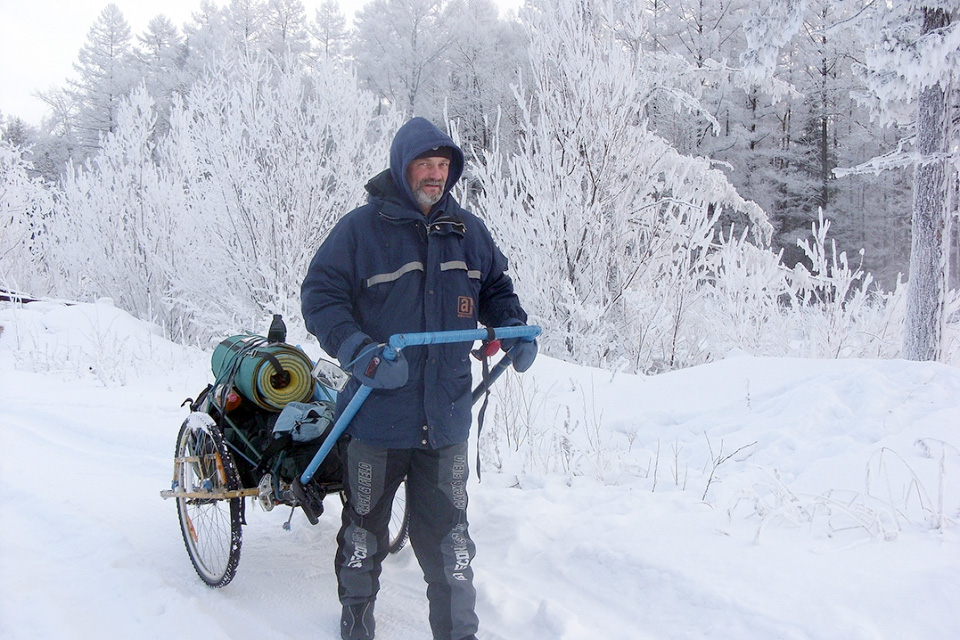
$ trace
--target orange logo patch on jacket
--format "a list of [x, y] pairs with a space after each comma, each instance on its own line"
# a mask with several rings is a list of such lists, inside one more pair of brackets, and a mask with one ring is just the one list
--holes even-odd
[[474, 314], [474, 298], [467, 296], [459, 296], [458, 301], [458, 317], [463, 318], [472, 318]]

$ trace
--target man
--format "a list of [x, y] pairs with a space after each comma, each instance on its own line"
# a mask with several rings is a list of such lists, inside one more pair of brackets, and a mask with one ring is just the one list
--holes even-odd
[[[430, 625], [435, 640], [475, 640], [478, 626], [471, 564], [475, 550], [466, 519], [467, 439], [472, 419], [470, 343], [409, 347], [393, 362], [382, 357], [383, 343], [395, 333], [475, 329], [478, 323], [493, 327], [525, 324], [526, 317], [506, 273], [507, 262], [482, 222], [459, 205], [449, 193], [464, 170], [463, 153], [448, 136], [424, 118], [413, 118], [399, 129], [390, 149], [390, 167], [367, 183], [368, 203], [350, 212], [335, 226], [314, 257], [302, 287], [302, 309], [307, 328], [354, 376], [338, 400], [338, 415], [362, 383], [375, 388], [349, 426], [341, 443], [347, 500], [344, 510], [335, 563], [342, 612], [341, 637], [345, 640], [371, 640], [374, 636], [373, 606], [378, 592], [381, 563], [387, 553], [387, 527], [393, 496], [405, 477], [408, 485], [409, 537], [426, 579]], [[513, 341], [514, 367], [521, 372], [530, 366], [537, 353], [536, 342]]]

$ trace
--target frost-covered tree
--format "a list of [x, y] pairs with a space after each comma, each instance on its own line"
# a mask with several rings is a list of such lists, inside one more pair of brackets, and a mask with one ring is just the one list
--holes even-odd
[[630, 3], [548, 1], [528, 2], [522, 16], [530, 30], [531, 72], [518, 94], [522, 111], [518, 151], [500, 162], [496, 148], [473, 167], [481, 190], [477, 205], [515, 261], [511, 269], [536, 319], [547, 327], [541, 344], [549, 354], [577, 361], [646, 370], [681, 366], [699, 358], [697, 342], [687, 330], [694, 313], [699, 277], [706, 277], [706, 262], [721, 207], [743, 210], [760, 240], [769, 231], [765, 216], [755, 204], [743, 200], [726, 179], [707, 159], [684, 156], [649, 128], [645, 107], [660, 90], [670, 92], [682, 108], [699, 111], [697, 101], [676, 86], [662, 64], [654, 64], [641, 47], [643, 23]]
[[227, 29], [228, 40], [231, 50], [238, 52], [242, 55], [249, 57], [256, 56], [266, 48], [265, 37], [265, 27], [266, 17], [264, 9], [265, 3], [261, 0], [233, 0], [222, 10], [223, 22]]
[[310, 35], [306, 13], [301, 0], [232, 0], [222, 8], [210, 0], [203, 0], [198, 11], [194, 13], [192, 22], [185, 26], [187, 49], [185, 65], [191, 83], [206, 75], [210, 68], [221, 66], [224, 61], [244, 57], [249, 59], [260, 57], [276, 65], [283, 65], [289, 60], [298, 65], [310, 54]]
[[[939, 360], [946, 301], [946, 242], [949, 236], [948, 215], [950, 184], [956, 194], [957, 170], [960, 166], [957, 144], [960, 125], [947, 108], [952, 105], [952, 94], [960, 78], [960, 26], [950, 24], [956, 17], [956, 6], [951, 13], [943, 7], [922, 6], [923, 22], [921, 38], [933, 42], [932, 47], [946, 46], [946, 50], [922, 62], [924, 66], [944, 61], [950, 72], [934, 71], [935, 78], [926, 77], [920, 81], [917, 111], [917, 150], [920, 158], [915, 170], [910, 281], [908, 289], [903, 354], [907, 359], [926, 360]], [[920, 73], [926, 76], [930, 71], [924, 68]], [[949, 154], [954, 155], [953, 162], [949, 162]]]
[[[781, 28], [785, 21], [781, 14], [776, 21], [763, 19], [755, 4], [744, 0], [698, 0], [679, 2], [658, 2], [645, 2], [650, 29], [643, 44], [666, 66], [679, 57], [684, 63], [683, 67], [673, 64], [674, 85], [697, 100], [699, 111], [677, 110], [670, 92], [660, 92], [648, 107], [652, 127], [682, 153], [707, 156], [717, 161], [740, 193], [762, 205], [775, 227], [774, 244], [780, 245], [784, 226], [791, 231], [805, 222], [811, 214], [808, 206], [799, 222], [785, 220], [796, 209], [803, 209], [802, 199], [809, 198], [810, 189], [797, 170], [801, 155], [795, 113], [800, 94], [790, 88], [790, 79], [774, 74], [793, 63], [775, 51], [762, 65], [759, 61], [739, 66], [739, 57], [751, 41], [765, 42], [769, 23]], [[756, 65], [769, 72], [754, 73]], [[758, 28], [765, 34], [752, 37]]]
[[168, 207], [172, 189], [161, 181], [153, 155], [156, 117], [153, 101], [142, 85], [118, 107], [113, 131], [104, 135], [101, 150], [81, 167], [69, 167], [62, 184], [62, 196], [56, 208], [55, 231], [57, 238], [57, 253], [47, 257], [56, 272], [62, 290], [81, 298], [109, 296], [121, 307], [143, 318], [165, 324], [173, 321], [161, 302], [169, 292], [169, 273], [166, 266], [176, 244], [176, 211]]
[[[273, 56], [274, 61], [279, 62], [277, 55], [284, 47], [279, 44], [283, 37], [284, 20], [282, 10], [268, 17], [269, 11], [268, 0], [232, 0], [222, 7], [212, 0], [202, 0], [199, 10], [193, 13], [191, 22], [184, 27], [187, 43], [187, 54], [186, 65], [193, 83], [205, 77], [212, 67], [223, 66], [224, 61], [242, 57]], [[267, 21], [272, 20], [281, 33], [275, 37]], [[274, 47], [274, 52], [269, 51], [270, 47]], [[277, 7], [286, 8], [285, 4]]]
[[129, 27], [118, 7], [111, 2], [101, 13], [89, 31], [86, 42], [78, 54], [78, 61], [73, 65], [79, 76], [70, 82], [70, 93], [78, 106], [75, 128], [84, 147], [92, 152], [99, 148], [100, 135], [115, 131], [117, 112], [120, 102], [136, 84], [136, 76], [131, 61], [131, 35]]
[[364, 86], [392, 105], [413, 115], [423, 115], [437, 120], [441, 113], [445, 71], [443, 63], [448, 50], [456, 40], [473, 36], [455, 31], [456, 18], [462, 7], [461, 0], [373, 0], [357, 12], [355, 19], [356, 28], [351, 53], [357, 64], [359, 74]]
[[296, 59], [307, 54], [310, 47], [306, 13], [301, 0], [268, 0], [265, 7], [264, 31], [265, 29], [264, 45], [266, 50], [278, 63], [282, 63], [290, 54]]
[[155, 103], [158, 119], [156, 133], [162, 135], [168, 128], [168, 115], [173, 95], [184, 91], [187, 80], [183, 68], [186, 51], [184, 41], [179, 31], [167, 17], [159, 15], [150, 21], [144, 34], [137, 36], [138, 45], [134, 49], [134, 54], [140, 63], [139, 74]]
[[851, 253], [866, 247], [864, 262], [885, 273], [885, 282], [893, 284], [898, 270], [905, 270], [901, 213], [910, 191], [898, 174], [878, 178], [864, 174], [836, 180], [832, 167], [856, 165], [896, 143], [897, 131], [884, 131], [849, 95], [857, 85], [850, 66], [862, 56], [863, 46], [846, 25], [853, 24], [861, 8], [855, 2], [828, 0], [774, 0], [760, 5], [732, 0], [697, 0], [693, 2], [646, 2], [651, 32], [649, 39], [661, 51], [677, 52], [698, 71], [683, 86], [700, 101], [711, 118], [679, 115], [668, 105], [653, 104], [650, 120], [655, 129], [683, 152], [704, 154], [718, 161], [740, 193], [762, 205], [775, 227], [773, 246], [783, 250], [785, 264], [809, 263], [797, 241], [807, 238], [820, 206], [833, 221], [833, 236]]
[[342, 61], [347, 45], [348, 40], [346, 20], [336, 0], [326, 0], [316, 9], [314, 19], [307, 27], [316, 44], [314, 48], [314, 55], [322, 59], [329, 60]]
[[31, 176], [32, 168], [24, 156], [25, 149], [13, 143], [0, 134], [0, 287], [39, 295], [49, 293], [45, 255], [45, 222], [51, 211], [54, 199], [53, 191], [45, 187], [39, 179]]
[[183, 97], [174, 96], [168, 134], [157, 137], [155, 105], [143, 86], [119, 110], [116, 131], [105, 136], [102, 152], [68, 174], [58, 200], [51, 232], [59, 250], [45, 259], [56, 274], [56, 287], [74, 297], [109, 296], [136, 316], [159, 322], [172, 335], [193, 339], [232, 330], [259, 328], [270, 312], [284, 313], [293, 328], [299, 320], [299, 286], [310, 257], [335, 220], [363, 201], [363, 183], [386, 165], [390, 138], [398, 124], [393, 116], [374, 117], [376, 98], [359, 90], [355, 79], [331, 62], [321, 64], [307, 77], [291, 53], [280, 67], [262, 58], [239, 56], [213, 69]]
[[[903, 347], [903, 357], [919, 360], [935, 360], [941, 357], [947, 298], [946, 254], [950, 219], [956, 217], [956, 202], [951, 203], [951, 192], [956, 193], [960, 156], [957, 151], [960, 140], [960, 124], [954, 95], [960, 78], [960, 9], [954, 1], [912, 0], [878, 8], [864, 27], [874, 36], [863, 70], [869, 93], [867, 98], [878, 115], [887, 121], [914, 122], [913, 155], [909, 158], [914, 167], [912, 241]], [[885, 164], [896, 164], [898, 160], [894, 155]]]
[[499, 20], [497, 6], [490, 0], [464, 0], [456, 14], [453, 32], [458, 35], [454, 38], [443, 59], [447, 82], [435, 100], [438, 104], [445, 103], [444, 115], [456, 122], [464, 143], [487, 149], [492, 141], [493, 130], [499, 123], [502, 139], [513, 139], [518, 117], [512, 86], [518, 81], [526, 61], [526, 43], [519, 23]]
[[[949, 111], [960, 65], [960, 31], [956, 23], [958, 8], [953, 0], [914, 0], [892, 3], [843, 0], [826, 5], [802, 0], [775, 0], [748, 28], [752, 44], [743, 58], [748, 69], [758, 71], [758, 78], [768, 74], [781, 49], [798, 29], [809, 6], [819, 11], [820, 26], [812, 31], [821, 44], [828, 36], [834, 40], [853, 39], [860, 47], [849, 47], [843, 56], [863, 55], [858, 65], [867, 90], [860, 95], [878, 122], [914, 128], [912, 137], [898, 141], [897, 149], [886, 155], [858, 164], [854, 171], [843, 171], [847, 175], [914, 165], [912, 241], [904, 347], [905, 357], [928, 359], [938, 358], [946, 305], [945, 243], [948, 236], [949, 186], [956, 184], [956, 150], [957, 131], [956, 116]], [[895, 178], [886, 182], [881, 208], [896, 212], [903, 190]], [[829, 132], [829, 121], [824, 119], [826, 102], [822, 98], [810, 121]], [[823, 65], [808, 95], [816, 99], [830, 73]], [[818, 59], [829, 63], [826, 47], [817, 46]], [[831, 163], [827, 156], [819, 162], [821, 176]], [[863, 210], [879, 200], [863, 199]], [[822, 177], [819, 202], [825, 200]], [[819, 142], [813, 146], [822, 152], [827, 148]], [[895, 214], [886, 220], [896, 221]], [[912, 147], [912, 153], [901, 152]]]
[[238, 57], [228, 68], [218, 67], [193, 88], [173, 116], [171, 133], [158, 150], [163, 180], [181, 187], [167, 205], [177, 211], [190, 231], [177, 246], [182, 260], [171, 275], [173, 300], [193, 335], [219, 327], [250, 327], [271, 312], [284, 313], [292, 327], [299, 319], [299, 287], [311, 256], [336, 220], [363, 201], [363, 184], [385, 166], [390, 136], [397, 126], [395, 117], [373, 118], [377, 102], [373, 95], [360, 91], [353, 76], [344, 73], [331, 61], [319, 61], [311, 75], [304, 77], [291, 58], [281, 69], [259, 58]]
[[12, 145], [21, 147], [28, 143], [35, 137], [35, 133], [30, 125], [18, 117], [13, 117], [6, 120], [0, 112], [0, 131], [2, 131], [2, 138]]
[[650, 54], [667, 53], [671, 57], [681, 57], [687, 64], [689, 70], [682, 82], [686, 92], [697, 97], [705, 107], [704, 114], [692, 117], [686, 113], [679, 115], [670, 103], [668, 94], [650, 104], [651, 122], [660, 134], [673, 142], [681, 152], [711, 154], [717, 150], [729, 147], [733, 125], [744, 118], [738, 87], [744, 84], [731, 66], [742, 48], [744, 36], [742, 26], [745, 14], [752, 10], [748, 0], [695, 0], [681, 1], [647, 0], [646, 5], [647, 30], [645, 46]]
[[903, 131], [899, 128], [885, 128], [869, 116], [869, 111], [857, 102], [854, 95], [860, 88], [852, 65], [863, 56], [862, 40], [844, 26], [857, 21], [861, 7], [854, 3], [828, 0], [808, 0], [802, 27], [792, 43], [799, 60], [808, 62], [796, 76], [798, 90], [805, 96], [800, 106], [798, 137], [802, 150], [797, 168], [811, 187], [811, 206], [793, 216], [804, 223], [793, 233], [797, 239], [804, 238], [810, 223], [820, 209], [833, 223], [833, 236], [839, 245], [850, 252], [863, 249], [863, 264], [886, 288], [893, 289], [899, 273], [906, 273], [909, 257], [909, 221], [910, 191], [909, 176], [906, 171], [889, 172], [881, 177], [868, 173], [838, 175], [837, 168], [857, 165], [896, 146]]
[[201, 0], [198, 9], [192, 13], [192, 20], [183, 27], [186, 46], [184, 66], [191, 83], [204, 76], [222, 55], [225, 50], [234, 48], [228, 42], [230, 35], [223, 13], [214, 0]]

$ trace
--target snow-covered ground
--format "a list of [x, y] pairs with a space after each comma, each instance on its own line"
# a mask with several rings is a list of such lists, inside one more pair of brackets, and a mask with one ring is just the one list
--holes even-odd
[[[521, 380], [511, 372], [494, 394], [484, 427], [482, 483], [471, 482], [471, 530], [478, 546], [476, 569], [482, 640], [713, 639], [960, 638], [960, 370], [936, 364], [898, 361], [812, 361], [731, 356], [721, 362], [654, 377], [614, 375], [541, 357]], [[295, 512], [291, 532], [281, 528], [290, 510], [249, 508], [239, 572], [227, 588], [210, 590], [196, 577], [180, 538], [175, 505], [158, 497], [170, 482], [175, 434], [187, 411], [179, 405], [209, 382], [209, 352], [179, 347], [108, 303], [68, 306], [44, 301], [19, 308], [0, 302], [0, 638], [41, 640], [137, 638], [271, 639], [336, 638], [339, 615], [332, 561], [339, 518], [335, 499], [316, 527]], [[422, 578], [410, 548], [387, 560], [377, 611], [379, 640], [429, 639]]]

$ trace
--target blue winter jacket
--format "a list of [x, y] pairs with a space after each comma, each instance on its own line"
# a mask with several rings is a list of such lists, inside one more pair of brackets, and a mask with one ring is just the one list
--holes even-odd
[[[307, 329], [318, 338], [322, 347], [345, 365], [368, 338], [380, 344], [396, 333], [473, 329], [480, 323], [493, 327], [527, 321], [507, 273], [507, 261], [480, 219], [461, 207], [448, 192], [461, 176], [464, 165], [463, 153], [449, 137], [424, 118], [414, 118], [399, 129], [390, 150], [390, 168], [367, 183], [368, 203], [343, 217], [322, 243], [310, 265], [301, 289], [302, 311]], [[411, 372], [407, 384], [399, 389], [373, 391], [347, 429], [347, 433], [372, 445], [387, 448], [437, 448], [466, 441], [471, 423], [471, 343], [406, 347], [404, 351]], [[443, 146], [454, 150], [443, 198], [424, 217], [406, 180], [406, 168], [421, 152]], [[353, 379], [338, 399], [338, 416], [360, 385]]]

